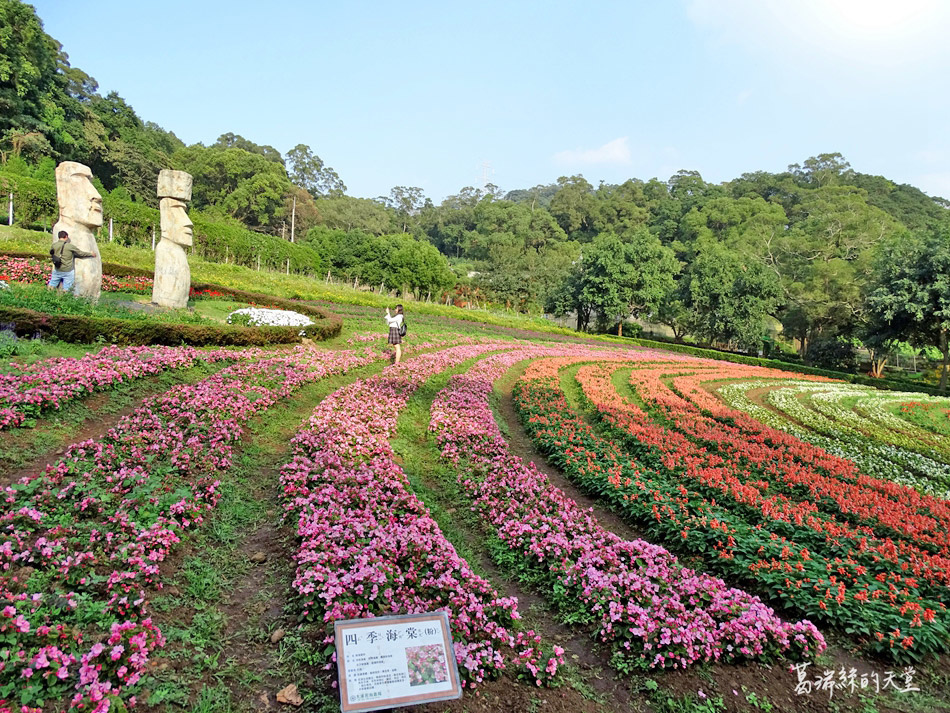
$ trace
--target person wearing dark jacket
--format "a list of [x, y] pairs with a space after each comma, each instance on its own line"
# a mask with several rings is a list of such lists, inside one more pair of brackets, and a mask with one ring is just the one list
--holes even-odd
[[52, 275], [48, 284], [49, 288], [56, 289], [61, 285], [64, 291], [72, 292], [75, 280], [75, 270], [74, 259], [96, 257], [95, 253], [88, 253], [80, 250], [70, 242], [68, 234], [64, 229], [58, 232], [58, 238], [53, 244], [50, 250], [50, 255], [53, 262], [53, 268]]

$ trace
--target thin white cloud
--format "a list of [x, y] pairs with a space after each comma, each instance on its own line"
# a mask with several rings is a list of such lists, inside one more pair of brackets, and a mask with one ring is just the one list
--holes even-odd
[[947, 46], [943, 39], [950, 26], [950, 4], [935, 0], [794, 0], [687, 0], [686, 11], [687, 18], [715, 44], [744, 46], [758, 57], [772, 56], [784, 62], [824, 64], [830, 60], [858, 67], [904, 67], [924, 64], [946, 54]]
[[632, 163], [632, 158], [628, 137], [621, 137], [606, 143], [598, 148], [590, 149], [581, 149], [567, 150], [556, 153], [553, 158], [556, 163], [567, 165], [603, 165], [607, 164], [618, 165], [628, 165]]
[[736, 99], [737, 104], [741, 106], [741, 105], [745, 104], [748, 99], [753, 95], [753, 90], [750, 89], [746, 89], [739, 92]]

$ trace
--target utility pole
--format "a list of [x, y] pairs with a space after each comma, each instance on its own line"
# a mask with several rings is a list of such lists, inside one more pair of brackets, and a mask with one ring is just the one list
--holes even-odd
[[8, 223], [9, 226], [12, 226], [14, 221], [14, 214], [13, 195], [12, 191], [9, 195]]
[[486, 187], [491, 182], [491, 178], [494, 174], [491, 162], [486, 160], [481, 163], [481, 174], [480, 176], [482, 188]]
[[113, 242], [113, 219], [114, 218], [110, 217], [109, 224], [109, 242]]
[[151, 238], [151, 248], [153, 252], [155, 250], [156, 240], [156, 233], [154, 223], [152, 227]]
[[293, 198], [292, 216], [291, 229], [291, 233], [290, 242], [293, 243], [295, 242], [295, 223], [296, 201], [296, 194]]

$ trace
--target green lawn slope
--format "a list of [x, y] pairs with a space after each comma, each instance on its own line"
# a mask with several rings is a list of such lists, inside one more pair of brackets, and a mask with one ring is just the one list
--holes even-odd
[[[340, 285], [327, 284], [322, 280], [291, 274], [263, 270], [259, 271], [240, 266], [209, 262], [195, 255], [189, 255], [193, 283], [209, 282], [237, 289], [273, 295], [278, 297], [324, 301], [384, 309], [401, 300]], [[575, 335], [575, 331], [557, 326], [546, 320], [517, 314], [465, 309], [437, 304], [412, 301], [405, 304], [413, 313], [454, 318], [477, 323], [558, 334]], [[30, 252], [42, 257], [47, 256], [51, 238], [48, 234], [0, 225], [0, 250]], [[150, 250], [116, 245], [99, 240], [99, 247], [104, 261], [150, 270], [154, 268], [154, 253]]]

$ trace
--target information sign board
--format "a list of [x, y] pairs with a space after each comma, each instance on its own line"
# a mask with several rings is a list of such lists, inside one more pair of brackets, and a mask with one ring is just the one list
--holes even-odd
[[461, 697], [461, 687], [447, 612], [357, 619], [335, 622], [335, 640], [342, 712], [355, 713], [457, 698]]

